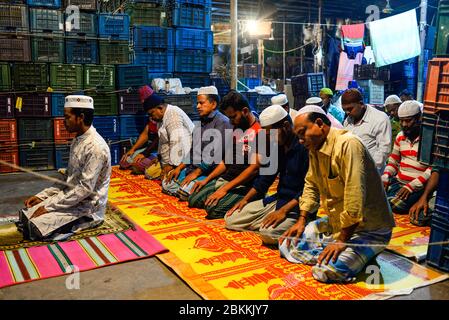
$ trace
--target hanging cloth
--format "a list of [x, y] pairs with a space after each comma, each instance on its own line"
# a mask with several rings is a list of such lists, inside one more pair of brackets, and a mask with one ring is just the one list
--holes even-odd
[[358, 53], [364, 53], [364, 40], [365, 24], [357, 24], [355, 25], [342, 25], [342, 49], [346, 52], [349, 59], [356, 59]]
[[345, 51], [340, 53], [340, 58], [337, 79], [336, 90], [346, 90], [348, 87], [348, 83], [353, 80], [354, 72], [354, 65], [356, 64], [360, 65], [362, 61], [363, 55], [362, 53], [358, 53], [355, 59], [349, 59]]
[[421, 52], [420, 38], [417, 20], [416, 11], [414, 9], [407, 12], [390, 17], [368, 23], [370, 31], [372, 45], [377, 67], [380, 67], [392, 64], [418, 56]]

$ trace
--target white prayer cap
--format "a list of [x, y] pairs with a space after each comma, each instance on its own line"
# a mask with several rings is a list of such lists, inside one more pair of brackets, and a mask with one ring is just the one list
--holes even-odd
[[81, 95], [70, 95], [66, 97], [65, 96], [65, 101], [64, 108], [79, 108], [90, 109], [94, 109], [94, 105], [93, 98], [89, 96]]
[[420, 113], [421, 113], [421, 109], [419, 101], [411, 100], [410, 101], [406, 101], [402, 103], [398, 110], [398, 117], [401, 118], [405, 118], [412, 117]]
[[201, 87], [198, 91], [197, 95], [218, 95], [218, 91], [216, 87], [214, 86], [210, 86], [206, 87]]
[[320, 107], [315, 105], [308, 105], [298, 110], [298, 116], [302, 114], [311, 113], [319, 113], [325, 115], [327, 118], [327, 115], [324, 110]]
[[318, 105], [322, 103], [323, 102], [321, 98], [319, 97], [312, 97], [306, 100], [306, 105]]
[[287, 104], [288, 103], [288, 99], [286, 95], [285, 94], [282, 94], [275, 96], [271, 98], [271, 101], [272, 105], [278, 105], [283, 106]]
[[390, 105], [393, 104], [399, 104], [397, 103], [401, 104], [402, 102], [400, 98], [396, 95], [391, 95], [387, 97], [385, 101], [384, 106]]
[[278, 105], [273, 105], [263, 110], [259, 117], [260, 124], [262, 127], [266, 127], [274, 124], [282, 120], [287, 117], [288, 113], [287, 112], [282, 106]]

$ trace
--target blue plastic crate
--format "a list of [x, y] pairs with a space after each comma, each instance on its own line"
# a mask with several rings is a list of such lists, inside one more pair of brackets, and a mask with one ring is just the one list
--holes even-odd
[[446, 198], [448, 202], [449, 200], [449, 171], [440, 171], [439, 185], [438, 186], [437, 196]]
[[148, 78], [148, 67], [144, 65], [124, 65], [122, 66], [117, 66], [117, 70], [118, 88], [121, 89], [134, 88], [138, 88], [149, 83]]
[[168, 104], [176, 106], [180, 108], [189, 116], [192, 121], [199, 120], [199, 117], [197, 109], [197, 92], [194, 92], [190, 94], [172, 95], [174, 94], [159, 94], [164, 100]]
[[262, 84], [262, 80], [260, 79], [247, 78], [239, 79], [239, 81], [243, 83], [246, 87], [242, 86], [239, 82], [237, 86], [237, 87], [239, 91], [243, 91], [247, 90], [246, 86], [247, 87], [250, 89], [254, 89], [255, 87], [263, 85]]
[[54, 157], [55, 153], [53, 145], [45, 144], [38, 145], [32, 148], [30, 145], [23, 145], [19, 147], [19, 160], [20, 166], [26, 168], [34, 170], [50, 170], [55, 168], [55, 161]]
[[249, 104], [252, 111], [257, 111], [257, 107], [258, 93], [256, 92], [242, 92], [242, 95], [247, 99]]
[[146, 124], [148, 123], [148, 117], [144, 115], [119, 115], [120, 123], [120, 138], [123, 139], [129, 138], [138, 137], [144, 129]]
[[64, 116], [64, 112], [65, 94], [53, 93], [52, 92], [51, 97], [52, 113], [50, 114], [54, 117], [57, 117]]
[[198, 73], [199, 74], [193, 73], [175, 73], [173, 77], [175, 78], [179, 78], [181, 81], [183, 87], [189, 87], [193, 89], [211, 85], [211, 82], [210, 77], [208, 73], [204, 74]]
[[207, 7], [211, 7], [212, 4], [212, 0], [175, 0], [176, 3], [183, 4], [188, 4], [202, 6]]
[[[428, 264], [439, 269], [449, 272], [449, 245], [435, 245], [429, 246], [426, 259]], [[440, 216], [437, 209], [432, 216], [431, 231], [429, 242], [431, 243], [438, 242], [445, 242], [449, 240], [449, 223], [447, 217]]]
[[69, 160], [70, 150], [70, 145], [69, 145], [63, 144], [65, 145], [56, 145], [55, 148], [55, 163], [56, 169], [67, 168]]
[[144, 110], [138, 93], [136, 92], [129, 93], [121, 92], [119, 95], [119, 114], [122, 115], [135, 115], [139, 114], [141, 115], [145, 115], [145, 111]]
[[257, 110], [255, 110], [259, 113], [261, 113], [263, 110], [272, 105], [271, 102], [271, 98], [277, 95], [278, 94], [259, 94], [257, 98]]
[[67, 36], [86, 36], [97, 37], [98, 33], [98, 18], [97, 14], [93, 13], [80, 12], [79, 19], [79, 25], [76, 27], [74, 19], [70, 20], [68, 19], [69, 15], [67, 13], [65, 16], [65, 32]]
[[98, 57], [98, 44], [96, 40], [66, 40], [66, 62], [70, 64], [97, 64], [99, 60]]
[[205, 30], [185, 28], [177, 28], [175, 32], [175, 43], [176, 49], [198, 49], [202, 50], [213, 51], [213, 32], [209, 30]]
[[95, 116], [93, 121], [93, 125], [96, 129], [99, 134], [107, 141], [118, 140], [120, 137], [120, 127], [119, 120], [117, 116]]
[[43, 7], [56, 8], [60, 8], [61, 6], [61, 0], [48, 0], [44, 1], [40, 0], [27, 0], [26, 3], [31, 7]]
[[116, 40], [129, 40], [130, 36], [129, 30], [130, 26], [130, 20], [129, 15], [125, 14], [113, 14], [101, 13], [98, 18], [99, 30], [99, 34], [100, 38], [110, 38]]
[[120, 145], [119, 143], [109, 144], [111, 156], [111, 165], [114, 166], [118, 165], [120, 161], [121, 157], [121, 150]]
[[134, 48], [161, 48], [172, 49], [174, 46], [174, 30], [171, 28], [166, 28], [155, 26], [138, 26], [133, 28], [133, 42]]
[[174, 71], [177, 72], [208, 73], [212, 72], [213, 57], [212, 53], [199, 50], [176, 50], [175, 55], [175, 62]]
[[211, 7], [205, 7], [193, 6], [189, 4], [176, 4], [173, 12], [172, 25], [178, 27], [186, 27], [193, 28], [206, 29], [210, 30], [211, 24]]
[[217, 89], [220, 96], [223, 96], [227, 94], [230, 90], [230, 86], [229, 82], [222, 78], [218, 77], [211, 77], [211, 85], [215, 86]]
[[172, 73], [174, 70], [174, 51], [165, 49], [145, 49], [141, 50], [139, 49], [134, 51], [134, 64], [143, 65], [147, 65], [148, 67], [149, 73]]

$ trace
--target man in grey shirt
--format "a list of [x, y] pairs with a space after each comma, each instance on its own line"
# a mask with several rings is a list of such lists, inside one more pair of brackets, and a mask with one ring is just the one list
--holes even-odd
[[369, 151], [375, 163], [377, 170], [382, 174], [391, 149], [392, 137], [392, 133], [391, 124], [386, 113], [380, 111], [370, 106], [364, 104], [362, 95], [358, 89], [348, 89], [342, 96], [342, 108], [348, 116], [344, 123], [344, 128], [360, 138]]

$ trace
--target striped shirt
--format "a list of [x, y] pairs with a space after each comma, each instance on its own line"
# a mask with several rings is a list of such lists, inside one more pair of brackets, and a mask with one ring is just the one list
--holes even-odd
[[396, 177], [399, 182], [403, 184], [405, 188], [412, 192], [413, 192], [423, 189], [430, 177], [432, 168], [421, 164], [417, 158], [420, 138], [418, 137], [412, 142], [401, 131], [397, 136], [396, 141], [395, 139], [393, 150], [389, 158], [388, 163], [381, 179], [385, 182], [388, 183], [392, 177]]

